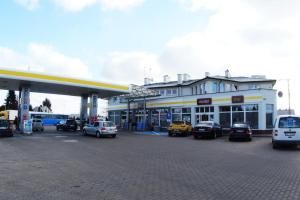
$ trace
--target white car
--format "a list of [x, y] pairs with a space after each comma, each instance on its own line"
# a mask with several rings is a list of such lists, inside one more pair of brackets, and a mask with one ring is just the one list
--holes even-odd
[[83, 135], [93, 135], [97, 137], [98, 138], [101, 136], [111, 136], [114, 138], [116, 137], [117, 131], [116, 125], [113, 122], [109, 121], [97, 121], [92, 124], [87, 124], [89, 125], [84, 126], [83, 131]]
[[290, 115], [283, 115], [277, 117], [273, 130], [272, 141], [273, 147], [274, 149], [278, 148], [280, 144], [295, 145], [300, 144], [300, 116]]

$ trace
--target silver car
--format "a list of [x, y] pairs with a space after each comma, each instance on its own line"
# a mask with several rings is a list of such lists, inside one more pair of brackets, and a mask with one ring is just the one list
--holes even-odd
[[35, 131], [44, 131], [44, 128], [43, 123], [41, 119], [33, 119], [32, 126], [32, 130]]
[[111, 136], [114, 138], [116, 137], [117, 131], [116, 125], [113, 122], [109, 121], [97, 121], [92, 124], [87, 124], [89, 125], [84, 126], [83, 131], [83, 135], [93, 135], [97, 137], [98, 138], [101, 136]]

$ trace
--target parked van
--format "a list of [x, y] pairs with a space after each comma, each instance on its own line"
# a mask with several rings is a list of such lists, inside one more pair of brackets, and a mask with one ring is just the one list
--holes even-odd
[[273, 130], [272, 142], [274, 150], [275, 149], [279, 147], [279, 146], [284, 144], [289, 145], [293, 145], [300, 144], [300, 116], [290, 115], [283, 115], [277, 117]]

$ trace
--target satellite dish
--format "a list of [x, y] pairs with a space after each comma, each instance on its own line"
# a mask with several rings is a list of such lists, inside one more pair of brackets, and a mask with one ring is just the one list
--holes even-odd
[[278, 92], [278, 96], [279, 98], [283, 97], [283, 92], [281, 91]]

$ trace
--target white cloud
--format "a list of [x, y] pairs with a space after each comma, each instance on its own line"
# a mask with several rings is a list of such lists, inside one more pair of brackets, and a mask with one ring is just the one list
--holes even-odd
[[[270, 0], [266, 1], [252, 0], [179, 0], [185, 7], [192, 11], [211, 10], [215, 12], [210, 16], [208, 25], [203, 31], [191, 33], [170, 40], [164, 53], [160, 58], [162, 65], [178, 70], [184, 66], [186, 71], [202, 77], [205, 71], [209, 71], [214, 74], [221, 73], [228, 67], [234, 75], [266, 74], [270, 78], [291, 78], [292, 100], [292, 106], [299, 111], [300, 107], [295, 103], [300, 101], [300, 94], [297, 93], [297, 87], [300, 83], [298, 76], [300, 61], [300, 28], [295, 25], [300, 19], [300, 4], [297, 0], [292, 0], [287, 3], [279, 0]], [[285, 81], [278, 81], [277, 88], [287, 93], [287, 87]], [[287, 95], [282, 99], [278, 99], [279, 107], [287, 108]]]
[[106, 56], [102, 62], [103, 68], [102, 74], [105, 79], [122, 83], [143, 84], [144, 75], [156, 77], [159, 77], [161, 73], [161, 67], [157, 55], [145, 52], [113, 52]]
[[127, 10], [134, 7], [141, 5], [144, 1], [145, 0], [100, 0], [101, 5], [104, 10], [118, 10], [122, 11]]
[[40, 0], [15, 0], [15, 2], [29, 10], [33, 10], [37, 8], [39, 5]]
[[80, 11], [84, 9], [97, 3], [97, 0], [54, 0], [55, 4], [64, 8], [65, 10], [70, 11], [77, 12], [75, 11]]
[[63, 54], [55, 50], [52, 46], [43, 44], [31, 43], [28, 47], [28, 56], [30, 60], [30, 66], [32, 66], [32, 69], [36, 71], [48, 72], [51, 73], [65, 76], [84, 77], [90, 77], [88, 66], [81, 61], [80, 59], [66, 56]]
[[[115, 10], [120, 11], [125, 11], [140, 5], [143, 4], [144, 0], [51, 0], [53, 3], [60, 7], [61, 7], [67, 11], [73, 12], [77, 12], [82, 10], [88, 7], [97, 5], [101, 6], [103, 10], [111, 11]], [[15, 0], [15, 2], [29, 10], [33, 10], [39, 6], [40, 2], [40, 0]]]
[[[30, 71], [38, 72], [42, 72], [48, 74], [52, 74], [62, 76], [83, 78], [81, 77], [92, 77], [90, 73], [87, 65], [79, 59], [67, 56], [59, 52], [51, 46], [42, 44], [32, 43], [28, 45], [26, 53], [22, 54], [14, 51], [8, 48], [0, 47], [0, 67], [3, 68], [22, 70], [26, 71], [30, 69]], [[58, 95], [31, 93], [31, 103], [34, 107], [40, 105], [43, 100], [47, 97], [52, 101], [53, 110], [58, 113], [79, 113], [80, 102], [80, 98], [76, 97], [71, 97], [59, 95]], [[1, 92], [1, 100], [5, 98], [6, 92]]]

